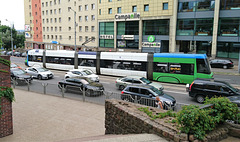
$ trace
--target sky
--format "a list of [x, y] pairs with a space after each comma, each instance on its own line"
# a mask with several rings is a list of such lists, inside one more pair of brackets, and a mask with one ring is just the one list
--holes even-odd
[[[1, 24], [4, 25], [10, 26], [10, 23], [13, 24], [14, 24], [14, 28], [17, 30], [24, 30], [25, 19], [24, 18], [24, 0], [0, 0], [0, 16]], [[7, 18], [10, 22], [9, 22], [6, 21]]]

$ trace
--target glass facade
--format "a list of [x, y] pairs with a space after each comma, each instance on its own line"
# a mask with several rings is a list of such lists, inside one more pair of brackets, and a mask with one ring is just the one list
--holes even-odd
[[[99, 25], [99, 35], [114, 35], [114, 22], [100, 22]], [[99, 39], [99, 46], [102, 47], [107, 47], [114, 48], [114, 39]]]
[[239, 58], [239, 55], [240, 43], [226, 42], [218, 42], [217, 45], [217, 57], [232, 58], [237, 58], [235, 59]]
[[240, 18], [223, 18], [219, 19], [219, 26], [218, 35], [223, 36], [239, 36], [240, 34], [239, 35], [240, 23]]
[[239, 11], [240, 7], [240, 0], [221, 0], [220, 5], [220, 9], [223, 10], [237, 10], [238, 9]]
[[206, 41], [197, 41], [196, 44], [196, 53], [199, 54], [206, 54], [207, 56], [211, 56], [211, 52], [212, 44], [210, 42]]
[[146, 21], [143, 21], [143, 35], [169, 35], [169, 30], [170, 20], [150, 20]]
[[215, 0], [201, 0], [197, 1], [183, 2], [179, 2], [178, 8], [178, 12], [191, 12], [206, 11], [214, 11], [215, 4]]
[[213, 27], [213, 19], [180, 19], [178, 20], [177, 29], [177, 35], [181, 35], [192, 36], [194, 35], [199, 36], [210, 36], [212, 35]]
[[[136, 36], [139, 36], [139, 21], [130, 21], [126, 22], [118, 22], [117, 25], [117, 35], [120, 35], [121, 36], [120, 40], [118, 37], [117, 42], [117, 48], [121, 48], [138, 49], [139, 47], [139, 39], [136, 38]], [[123, 36], [127, 36], [125, 35], [129, 35], [130, 39], [125, 39], [121, 37]]]

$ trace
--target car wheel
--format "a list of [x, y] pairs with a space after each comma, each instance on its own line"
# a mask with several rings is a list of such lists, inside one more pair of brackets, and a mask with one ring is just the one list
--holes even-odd
[[202, 103], [200, 104], [204, 103], [205, 99], [206, 98], [202, 95], [197, 95], [196, 99], [198, 103]]
[[226, 69], [228, 68], [227, 65], [224, 65], [223, 68]]
[[41, 80], [42, 80], [42, 76], [40, 75], [38, 75], [38, 79]]
[[85, 95], [89, 97], [90, 95], [91, 97], [91, 90], [87, 89], [85, 92]]
[[65, 79], [70, 78], [69, 76], [66, 76]]
[[122, 85], [120, 85], [119, 88], [119, 90], [123, 90], [125, 87]]

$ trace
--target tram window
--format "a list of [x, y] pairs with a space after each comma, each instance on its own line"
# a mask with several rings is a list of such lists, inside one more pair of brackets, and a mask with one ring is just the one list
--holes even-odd
[[66, 64], [65, 58], [60, 58], [59, 60], [59, 64]]
[[95, 67], [96, 67], [96, 60], [90, 59], [80, 59], [79, 61], [79, 65], [82, 66]]
[[71, 58], [66, 58], [66, 64], [69, 65], [74, 65], [73, 59]]
[[112, 60], [101, 60], [100, 66], [102, 67], [100, 68], [108, 68], [117, 69], [130, 70], [145, 71], [146, 71], [146, 63], [144, 62], [128, 61]]
[[200, 73], [209, 74], [210, 73], [210, 69], [207, 65], [204, 59], [198, 59], [196, 60], [197, 62], [197, 72]]
[[192, 64], [176, 63], [170, 63], [170, 73], [180, 74], [193, 75], [194, 73], [194, 65]]
[[156, 72], [160, 72], [165, 73], [169, 72], [168, 69], [168, 63], [155, 62], [154, 65], [153, 71]]
[[59, 62], [59, 58], [55, 58], [53, 59], [53, 63], [54, 63], [58, 64]]

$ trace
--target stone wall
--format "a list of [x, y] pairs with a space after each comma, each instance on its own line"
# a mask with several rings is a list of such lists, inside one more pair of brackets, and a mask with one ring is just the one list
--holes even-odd
[[[12, 103], [7, 99], [3, 97], [1, 98], [0, 99], [0, 103], [2, 114], [0, 117], [0, 138], [3, 137], [13, 134], [13, 130], [12, 107]], [[10, 72], [10, 67], [0, 62], [0, 70], [8, 71], [7, 73], [3, 72], [0, 71], [0, 86], [2, 86], [11, 87]], [[8, 60], [10, 60], [10, 56], [0, 56], [2, 58]]]
[[[180, 133], [180, 132], [176, 127], [172, 127], [170, 123], [164, 123], [161, 119], [151, 120], [149, 116], [143, 112], [139, 111], [138, 108], [143, 107], [142, 105], [131, 103], [125, 101], [110, 99], [112, 100], [106, 100], [105, 105], [105, 125], [106, 131], [105, 129], [105, 134], [137, 134], [146, 133], [155, 134], [166, 139], [166, 140], [178, 142], [187, 141], [192, 141], [196, 142], [198, 141], [193, 135], [189, 135], [184, 133]], [[223, 139], [227, 138], [228, 129], [224, 127], [218, 127], [216, 130], [208, 134], [203, 141], [209, 141], [207, 142], [215, 141], [219, 141]], [[157, 113], [166, 112], [166, 110], [162, 110], [157, 108], [149, 107], [153, 112]]]

